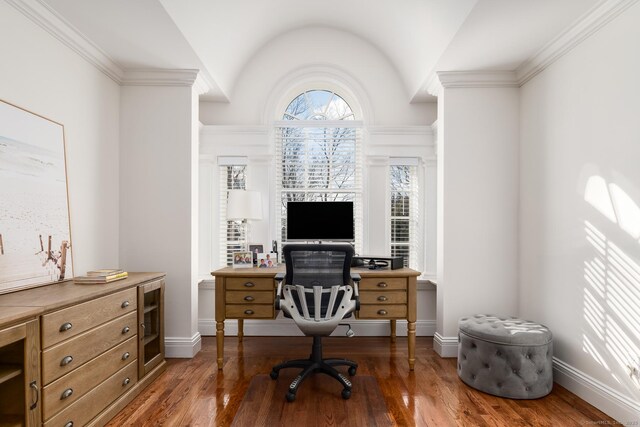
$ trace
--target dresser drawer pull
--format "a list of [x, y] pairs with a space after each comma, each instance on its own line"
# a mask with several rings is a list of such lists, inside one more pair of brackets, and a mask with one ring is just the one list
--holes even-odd
[[128, 378], [125, 378], [122, 384], [124, 386], [128, 385], [130, 382], [130, 378], [126, 377]]
[[250, 288], [255, 286], [255, 284], [251, 282], [248, 282], [244, 283], [244, 285], [245, 287], [249, 287]]
[[384, 282], [381, 282], [376, 285], [381, 288], [385, 288], [388, 287], [388, 284]]
[[127, 334], [130, 330], [131, 329], [127, 326], [125, 326], [122, 330], [122, 334]]
[[71, 388], [69, 388], [65, 390], [64, 391], [61, 395], [60, 400], [62, 400], [66, 399], [72, 395], [73, 393], [73, 389]]
[[129, 301], [125, 301], [121, 304], [121, 308], [123, 308], [123, 309], [129, 306], [130, 305]]
[[381, 315], [383, 316], [388, 314], [389, 313], [385, 310], [378, 310], [377, 314]]
[[74, 423], [71, 421], [67, 422], [64, 426], [65, 427], [73, 427]]
[[379, 301], [383, 302], [388, 300], [389, 299], [385, 296], [380, 296], [376, 299]]
[[36, 381], [32, 381], [29, 385], [31, 389], [33, 389], [35, 392], [35, 398], [36, 396], [35, 402], [33, 402], [30, 406], [30, 410], [34, 410], [37, 406], [39, 399], [39, 395], [37, 383]]
[[72, 327], [72, 323], [68, 322], [67, 322], [63, 324], [62, 324], [59, 329], [59, 332], [64, 332], [70, 330]]
[[250, 315], [253, 315], [254, 313], [254, 311], [249, 309], [247, 310], [246, 311], [245, 309], [244, 314]]
[[69, 364], [73, 361], [73, 357], [71, 356], [66, 356], [61, 360], [60, 365], [61, 366], [65, 366]]
[[129, 352], [125, 352], [122, 356], [122, 359], [123, 361], [128, 359], [130, 357], [130, 353]]
[[250, 301], [248, 302], [254, 301], [254, 297], [250, 295], [248, 295], [244, 297], [245, 302], [246, 301]]

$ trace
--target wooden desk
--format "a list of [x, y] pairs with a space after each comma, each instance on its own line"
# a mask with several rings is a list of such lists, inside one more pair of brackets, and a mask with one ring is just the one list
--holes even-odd
[[[223, 368], [224, 342], [224, 319], [238, 319], [238, 338], [241, 342], [243, 335], [243, 323], [245, 319], [274, 319], [276, 315], [274, 304], [276, 287], [275, 274], [285, 270], [283, 266], [274, 269], [246, 268], [235, 269], [228, 266], [210, 273], [215, 277], [215, 302], [217, 357], [218, 370]], [[355, 268], [351, 270], [363, 276], [359, 288], [360, 296], [360, 310], [356, 314], [356, 319], [390, 319], [391, 340], [396, 340], [396, 320], [400, 319], [407, 320], [408, 346], [408, 361], [410, 370], [414, 370], [415, 358], [416, 283], [419, 272], [408, 268], [393, 270], [388, 269], [372, 270], [360, 268]]]

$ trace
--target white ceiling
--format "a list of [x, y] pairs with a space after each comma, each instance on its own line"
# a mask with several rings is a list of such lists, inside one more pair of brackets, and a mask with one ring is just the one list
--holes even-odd
[[265, 44], [284, 33], [308, 26], [323, 26], [350, 32], [377, 47], [396, 69], [406, 88], [407, 98], [416, 101], [429, 100], [425, 87], [429, 75], [436, 70], [513, 70], [582, 16], [601, 0], [378, 0], [326, 0], [322, 1], [282, 0], [58, 0], [43, 0], [80, 32], [100, 48], [122, 68], [182, 68], [201, 69], [212, 87], [208, 98], [228, 102], [233, 96], [235, 81], [244, 66]]

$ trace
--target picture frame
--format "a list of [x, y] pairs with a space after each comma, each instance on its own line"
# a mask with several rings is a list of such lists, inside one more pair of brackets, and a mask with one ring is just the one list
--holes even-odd
[[248, 248], [249, 251], [252, 252], [253, 256], [253, 264], [256, 265], [257, 263], [258, 254], [264, 252], [264, 246], [261, 244], [249, 243]]
[[253, 268], [253, 262], [252, 253], [248, 251], [244, 251], [242, 252], [233, 252], [233, 261], [232, 268]]
[[259, 253], [258, 257], [257, 268], [274, 268], [278, 266], [278, 260], [277, 253], [271, 252], [266, 253]]
[[0, 211], [0, 294], [45, 285], [70, 279], [74, 276], [73, 269], [64, 125], [0, 99], [0, 198], [3, 202]]

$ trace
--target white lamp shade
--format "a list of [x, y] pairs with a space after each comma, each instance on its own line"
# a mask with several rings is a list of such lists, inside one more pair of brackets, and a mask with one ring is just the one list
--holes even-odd
[[261, 193], [257, 191], [237, 190], [228, 190], [227, 209], [227, 219], [232, 220], [262, 220], [262, 200]]

